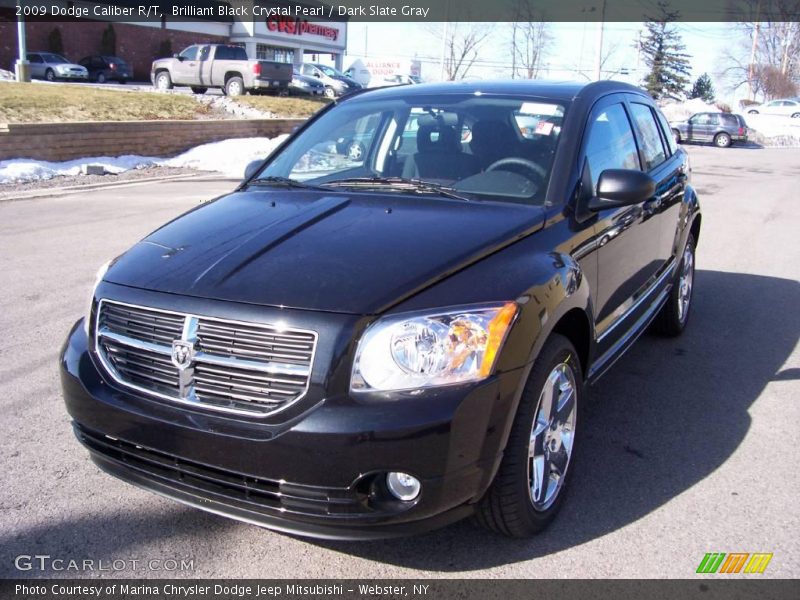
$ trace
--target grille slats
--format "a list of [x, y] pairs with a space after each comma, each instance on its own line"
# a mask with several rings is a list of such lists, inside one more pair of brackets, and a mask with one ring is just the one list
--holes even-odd
[[[307, 390], [317, 337], [315, 333], [252, 323], [244, 323], [191, 315], [184, 315], [102, 300], [98, 309], [97, 328], [97, 351], [108, 371], [119, 383], [172, 400], [228, 411], [267, 414], [286, 406], [302, 397]], [[173, 362], [173, 341], [189, 351], [185, 364]]]

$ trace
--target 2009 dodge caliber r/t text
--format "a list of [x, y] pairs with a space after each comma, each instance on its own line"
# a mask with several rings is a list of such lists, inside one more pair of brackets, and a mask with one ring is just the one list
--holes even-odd
[[128, 482], [206, 510], [283, 531], [324, 538], [365, 539], [423, 532], [472, 514], [486, 527], [511, 536], [528, 536], [544, 528], [558, 512], [573, 475], [576, 444], [581, 442], [586, 389], [650, 326], [670, 336], [682, 333], [689, 315], [701, 218], [686, 153], [675, 146], [668, 123], [650, 98], [635, 87], [613, 82], [577, 84], [520, 81], [416, 85], [358, 93], [319, 112], [262, 164], [252, 165], [239, 189], [170, 221], [99, 271], [88, 316], [71, 330], [61, 358], [63, 392], [77, 437], [101, 469]]

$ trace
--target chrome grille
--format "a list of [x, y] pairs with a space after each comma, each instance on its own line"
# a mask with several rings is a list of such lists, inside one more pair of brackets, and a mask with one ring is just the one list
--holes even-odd
[[96, 333], [96, 351], [106, 370], [120, 384], [170, 400], [231, 412], [266, 414], [282, 409], [302, 397], [307, 392], [317, 337], [315, 332], [178, 313], [102, 300], [97, 310]]

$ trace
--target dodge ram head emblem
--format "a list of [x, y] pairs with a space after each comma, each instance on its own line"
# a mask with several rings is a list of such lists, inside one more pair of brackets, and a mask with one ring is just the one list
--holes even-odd
[[194, 345], [189, 342], [181, 340], [174, 340], [172, 343], [171, 362], [180, 370], [186, 369], [192, 363], [194, 356]]

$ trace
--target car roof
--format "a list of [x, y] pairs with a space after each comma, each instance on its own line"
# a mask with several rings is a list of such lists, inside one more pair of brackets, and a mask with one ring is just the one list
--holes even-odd
[[635, 93], [650, 98], [641, 89], [625, 83], [607, 80], [589, 83], [569, 81], [529, 80], [489, 80], [425, 83], [413, 85], [371, 89], [365, 93], [357, 94], [353, 99], [368, 97], [372, 99], [380, 97], [387, 98], [454, 94], [485, 93], [489, 94], [528, 95], [534, 97], [551, 99], [564, 102], [570, 102], [580, 95], [590, 100], [594, 97], [599, 98], [610, 93], [621, 92]]

